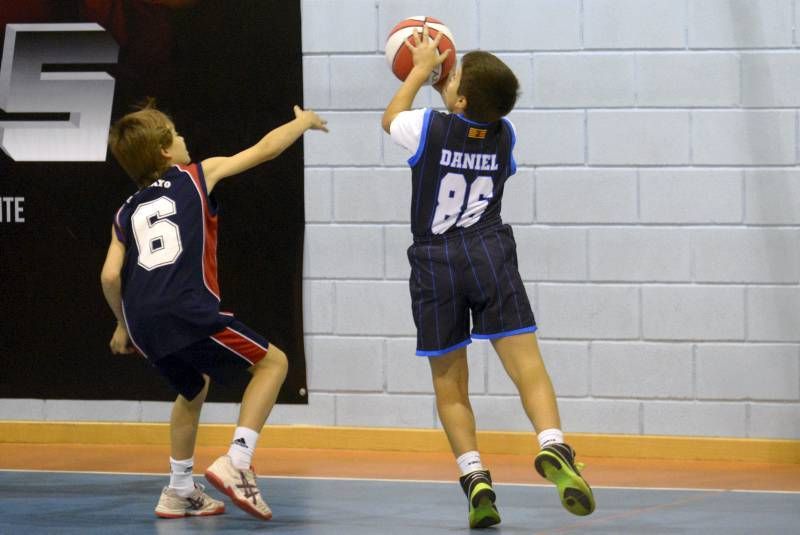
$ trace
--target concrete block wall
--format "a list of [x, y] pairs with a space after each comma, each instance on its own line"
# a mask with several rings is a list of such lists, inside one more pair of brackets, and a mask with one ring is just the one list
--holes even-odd
[[[515, 70], [523, 92], [510, 118], [518, 129], [518, 173], [507, 185], [502, 216], [515, 227], [521, 271], [539, 324], [540, 345], [558, 394], [565, 430], [577, 432], [782, 438], [800, 439], [800, 0], [302, 0], [304, 104], [328, 118], [331, 133], [305, 135], [306, 218], [304, 311], [309, 380], [309, 406], [276, 406], [271, 423], [438, 428], [427, 361], [415, 356], [406, 257], [410, 184], [405, 153], [380, 130], [380, 115], [398, 86], [383, 58], [383, 42], [390, 28], [406, 16], [428, 14], [448, 23], [460, 52], [478, 48], [495, 52]], [[469, 348], [470, 390], [480, 429], [529, 430], [514, 389], [487, 342], [476, 342]], [[69, 414], [93, 419], [168, 420], [169, 404], [86, 404], [87, 409], [69, 413], [63, 402], [0, 403], [0, 418], [56, 419]], [[203, 421], [232, 421], [237, 407], [216, 404], [205, 411]], [[442, 106], [437, 94], [424, 88], [414, 106]]]
[[[409, 177], [404, 154], [380, 129], [380, 114], [398, 86], [382, 56], [383, 39], [393, 24], [408, 15], [426, 14], [442, 19], [453, 29], [460, 52], [478, 48], [495, 52], [516, 71], [523, 91], [511, 118], [517, 128], [519, 173], [508, 183], [502, 215], [515, 226], [521, 270], [539, 323], [542, 351], [558, 392], [565, 429], [578, 432], [800, 438], [800, 163], [798, 131], [800, 99], [800, 0], [303, 0], [305, 104], [329, 118], [330, 136], [306, 135], [306, 218], [305, 313], [311, 404], [331, 405], [329, 425], [438, 427], [427, 362], [414, 356], [414, 335], [407, 284]], [[488, 344], [476, 341], [469, 349], [472, 401], [481, 429], [530, 430], [513, 387]], [[415, 106], [442, 106], [437, 95], [426, 89], [418, 97]], [[353, 32], [327, 32], [344, 22]]]

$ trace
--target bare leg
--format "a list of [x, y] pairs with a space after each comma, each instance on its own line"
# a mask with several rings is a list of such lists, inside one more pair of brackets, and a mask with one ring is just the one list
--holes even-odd
[[206, 398], [209, 387], [209, 377], [204, 375], [205, 384], [202, 390], [194, 399], [188, 400], [181, 395], [178, 396], [172, 408], [170, 424], [171, 446], [171, 455], [173, 459], [180, 460], [193, 457], [201, 409]]
[[428, 358], [431, 368], [438, 413], [452, 450], [456, 458], [468, 451], [477, 451], [477, 444], [475, 420], [468, 395], [468, 380], [469, 376], [465, 348], [461, 348], [444, 355]]
[[270, 345], [266, 356], [249, 370], [252, 376], [244, 393], [242, 400], [238, 422], [238, 426], [247, 428], [260, 432], [276, 401], [280, 388], [286, 377], [288, 369], [288, 360], [284, 352], [274, 345]]
[[492, 340], [492, 343], [502, 362], [506, 371], [518, 390], [525, 411], [535, 430], [540, 431], [553, 428], [560, 429], [561, 424], [554, 390], [540, 353], [535, 333], [526, 333]]

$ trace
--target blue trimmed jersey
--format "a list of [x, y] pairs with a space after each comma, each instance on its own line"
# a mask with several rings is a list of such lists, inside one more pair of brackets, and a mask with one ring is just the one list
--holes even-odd
[[[501, 203], [505, 181], [517, 171], [512, 152], [515, 141], [515, 132], [509, 120], [504, 119], [491, 123], [480, 123], [472, 121], [461, 115], [451, 114], [425, 109], [422, 118], [422, 126], [416, 151], [408, 161], [412, 171], [411, 227], [414, 237], [425, 237], [453, 232], [478, 224], [487, 226], [500, 223]], [[392, 136], [396, 139], [403, 137], [403, 118], [401, 113], [392, 124]], [[416, 133], [410, 133], [410, 146], [416, 141]], [[420, 111], [403, 113], [414, 114]]]
[[505, 181], [517, 171], [513, 153], [515, 134], [512, 124], [506, 118], [492, 123], [477, 123], [462, 116], [425, 109], [402, 112], [392, 122], [390, 130], [393, 139], [414, 154], [408, 161], [412, 171], [411, 225], [414, 242], [407, 251], [411, 272], [409, 281], [414, 322], [417, 328], [417, 355], [433, 357], [449, 353], [471, 343], [473, 338], [493, 339], [536, 331], [535, 319], [517, 265], [516, 244], [511, 227], [502, 223], [500, 212]]
[[126, 247], [122, 276], [122, 303], [125, 320], [132, 342], [142, 354], [155, 361], [220, 331], [233, 321], [233, 316], [219, 313], [220, 296], [217, 275], [217, 221], [215, 196], [208, 194], [200, 163], [184, 166], [176, 165], [167, 170], [160, 179], [131, 196], [116, 213], [114, 224], [116, 236]]

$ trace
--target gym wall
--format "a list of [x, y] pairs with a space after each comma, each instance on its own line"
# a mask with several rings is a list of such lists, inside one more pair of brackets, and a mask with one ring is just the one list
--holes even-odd
[[[414, 356], [414, 334], [407, 283], [409, 177], [404, 154], [380, 129], [380, 115], [400, 82], [393, 79], [382, 55], [383, 39], [397, 20], [423, 13], [442, 19], [454, 31], [459, 51], [479, 48], [495, 52], [517, 72], [523, 91], [512, 118], [520, 135], [515, 155], [520, 168], [505, 190], [504, 218], [515, 226], [521, 268], [538, 321], [542, 351], [558, 394], [565, 429], [573, 432], [778, 438], [800, 439], [800, 176], [798, 158], [800, 7], [798, 0], [467, 0], [303, 0], [302, 5], [304, 101], [329, 119], [330, 135], [305, 137], [305, 227], [303, 303], [310, 404], [276, 406], [270, 422], [342, 426], [438, 427], [427, 362]], [[479, 429], [529, 430], [512, 385], [486, 342], [470, 345], [471, 388]], [[0, 418], [167, 420], [169, 404], [120, 402], [116, 405], [67, 402], [36, 399], [2, 401]], [[234, 404], [213, 404], [204, 411], [204, 422], [230, 422], [236, 416]], [[425, 89], [414, 104], [441, 107], [439, 96]]]

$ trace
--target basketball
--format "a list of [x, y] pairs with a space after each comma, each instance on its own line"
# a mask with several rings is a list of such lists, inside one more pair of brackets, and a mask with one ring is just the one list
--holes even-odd
[[436, 18], [423, 16], [414, 16], [405, 19], [399, 23], [390, 31], [385, 48], [385, 56], [392, 71], [397, 78], [403, 82], [413, 68], [412, 53], [404, 43], [408, 42], [413, 44], [412, 33], [421, 31], [424, 26], [428, 26], [430, 38], [435, 39], [439, 33], [443, 34], [437, 50], [441, 54], [448, 50], [452, 50], [444, 62], [433, 70], [426, 84], [435, 85], [440, 81], [445, 79], [456, 62], [456, 50], [453, 35], [449, 28]]

